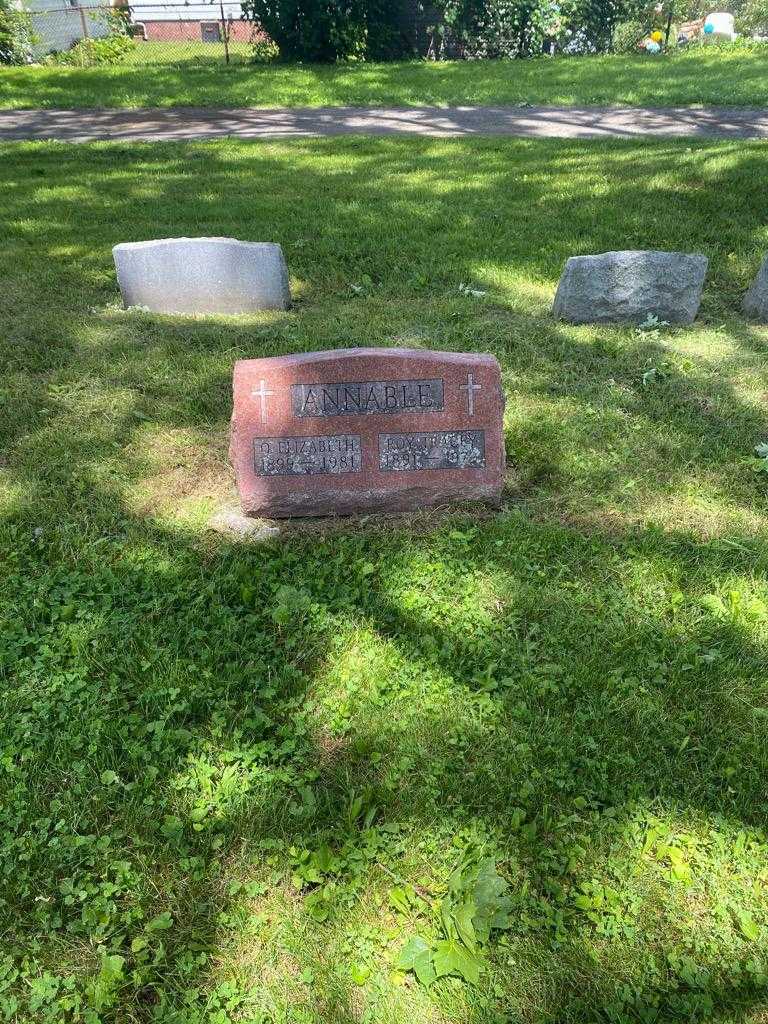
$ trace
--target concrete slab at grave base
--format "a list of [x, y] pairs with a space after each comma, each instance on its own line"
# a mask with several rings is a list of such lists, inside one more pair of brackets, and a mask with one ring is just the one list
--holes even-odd
[[656, 251], [617, 251], [569, 258], [560, 280], [554, 302], [553, 313], [556, 318], [575, 324], [600, 323], [640, 323], [650, 315], [668, 323], [691, 324], [698, 313], [708, 261], [704, 255]]
[[497, 505], [501, 498], [505, 460], [502, 418], [504, 403], [498, 362], [493, 356], [404, 349], [359, 348], [237, 362], [234, 372], [232, 432], [230, 451], [243, 510], [248, 514], [278, 517], [335, 515], [362, 512], [407, 512], [455, 502], [476, 501]]
[[208, 528], [213, 531], [224, 535], [233, 540], [246, 541], [253, 543], [265, 543], [278, 538], [282, 532], [279, 527], [273, 526], [258, 519], [246, 516], [238, 509], [228, 509], [219, 512], [212, 516], [208, 524]]
[[500, 487], [487, 484], [463, 488], [447, 487], [441, 490], [438, 486], [420, 488], [400, 489], [395, 494], [383, 488], [378, 490], [369, 488], [358, 490], [339, 488], [315, 491], [310, 495], [285, 495], [272, 497], [266, 506], [262, 495], [253, 495], [249, 501], [244, 499], [243, 506], [247, 515], [267, 515], [279, 519], [297, 517], [310, 517], [386, 513], [405, 513], [429, 509], [441, 505], [478, 502], [499, 508], [501, 502]]
[[117, 244], [113, 249], [117, 276], [125, 307], [140, 306], [157, 313], [235, 315], [267, 310], [285, 310], [291, 303], [286, 263], [280, 245], [269, 242], [245, 242], [230, 238], [202, 237], [165, 239]]

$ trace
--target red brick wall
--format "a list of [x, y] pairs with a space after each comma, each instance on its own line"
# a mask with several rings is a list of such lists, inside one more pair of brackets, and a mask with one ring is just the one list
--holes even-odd
[[[190, 21], [172, 20], [147, 20], [140, 23], [145, 25], [147, 40], [156, 41], [189, 41], [202, 42], [201, 24], [199, 20]], [[250, 42], [266, 37], [250, 22], [233, 20], [230, 24], [230, 40], [240, 42]]]

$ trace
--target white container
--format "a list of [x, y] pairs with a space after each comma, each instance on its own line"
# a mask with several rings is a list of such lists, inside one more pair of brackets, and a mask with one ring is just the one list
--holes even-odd
[[[732, 40], [736, 38], [735, 25], [734, 18], [732, 14], [724, 12], [715, 12], [708, 15], [705, 20], [703, 33], [702, 37], [705, 42], [717, 40]], [[711, 31], [708, 29], [711, 25]]]

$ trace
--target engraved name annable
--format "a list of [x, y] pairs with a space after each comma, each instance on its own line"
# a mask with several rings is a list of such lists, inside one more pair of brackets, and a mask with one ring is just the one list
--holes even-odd
[[449, 431], [379, 434], [379, 469], [385, 471], [414, 471], [444, 469], [479, 469], [485, 467], [485, 433], [481, 430]]
[[299, 417], [324, 417], [346, 415], [397, 414], [402, 412], [421, 414], [444, 410], [444, 381], [440, 379], [419, 379], [413, 380], [342, 382], [323, 384], [297, 384], [291, 386], [293, 413]]
[[359, 473], [362, 469], [360, 435], [325, 435], [305, 437], [254, 437], [254, 469], [257, 476], [299, 476], [319, 474], [330, 474]]

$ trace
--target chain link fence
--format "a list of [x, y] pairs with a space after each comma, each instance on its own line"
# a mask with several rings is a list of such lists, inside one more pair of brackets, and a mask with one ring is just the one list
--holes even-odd
[[220, 63], [249, 63], [267, 55], [272, 45], [256, 24], [243, 19], [240, 4], [221, 0], [208, 3], [154, 2], [120, 7], [74, 5], [30, 12], [33, 59], [74, 66], [90, 66], [96, 64], [145, 65], [149, 64], [186, 65]]

